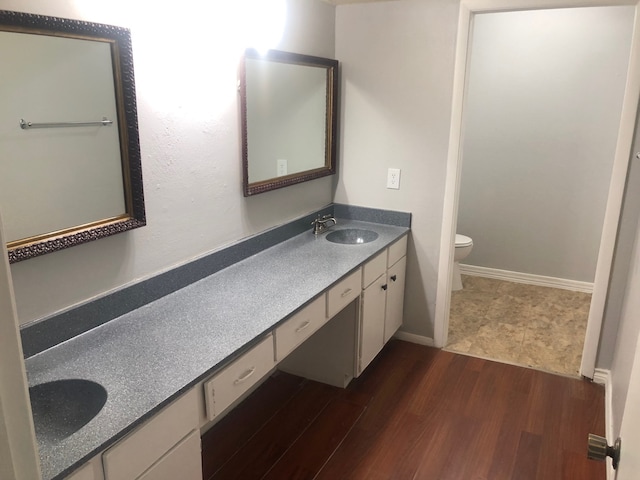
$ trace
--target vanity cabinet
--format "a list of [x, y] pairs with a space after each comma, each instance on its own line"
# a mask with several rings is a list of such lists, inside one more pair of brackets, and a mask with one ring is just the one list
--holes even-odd
[[194, 430], [186, 437], [175, 446], [163, 457], [138, 478], [138, 480], [201, 480], [202, 476], [200, 436], [200, 430]]
[[357, 375], [361, 374], [402, 324], [406, 261], [406, 247], [407, 237], [404, 236], [364, 265], [362, 280], [362, 290], [360, 310], [359, 335], [360, 340], [357, 367]]
[[102, 458], [105, 480], [159, 480], [180, 478], [180, 480], [202, 480], [198, 408], [197, 390], [192, 389], [103, 453]]
[[[326, 314], [321, 326], [289, 353], [287, 348], [286, 358], [280, 354], [280, 343], [278, 331], [276, 329], [276, 347], [278, 358], [278, 368], [283, 371], [306, 378], [342, 388], [346, 387], [354, 377], [357, 339], [356, 332], [356, 322], [362, 282], [362, 269], [358, 268], [343, 278], [326, 291], [326, 303]], [[310, 313], [306, 311], [312, 307], [313, 302], [301, 312], [302, 318]], [[317, 309], [316, 315], [319, 316], [320, 304], [311, 311]]]

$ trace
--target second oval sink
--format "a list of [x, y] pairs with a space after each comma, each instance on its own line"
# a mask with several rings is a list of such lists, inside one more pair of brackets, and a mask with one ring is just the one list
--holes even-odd
[[65, 379], [40, 384], [29, 388], [30, 399], [36, 432], [36, 436], [56, 442], [68, 437], [79, 430], [98, 414], [106, 402], [107, 398], [107, 391], [99, 384], [92, 381], [81, 379]]
[[355, 245], [372, 242], [378, 238], [378, 233], [370, 230], [360, 229], [344, 229], [340, 230], [337, 230], [327, 234], [326, 239], [329, 241], [334, 243]]

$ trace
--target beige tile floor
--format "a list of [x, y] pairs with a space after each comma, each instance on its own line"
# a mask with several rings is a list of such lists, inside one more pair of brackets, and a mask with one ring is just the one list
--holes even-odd
[[480, 277], [463, 275], [463, 290], [452, 292], [447, 350], [534, 368], [566, 375], [578, 376], [591, 296], [590, 294], [560, 289], [528, 285]]

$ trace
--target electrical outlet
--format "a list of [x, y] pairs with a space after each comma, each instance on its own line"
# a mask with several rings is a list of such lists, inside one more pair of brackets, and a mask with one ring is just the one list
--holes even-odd
[[277, 162], [277, 176], [282, 176], [287, 175], [287, 172], [288, 168], [287, 163], [288, 163], [286, 159], [278, 159]]
[[387, 185], [387, 189], [400, 189], [400, 178], [401, 170], [396, 168], [388, 168]]

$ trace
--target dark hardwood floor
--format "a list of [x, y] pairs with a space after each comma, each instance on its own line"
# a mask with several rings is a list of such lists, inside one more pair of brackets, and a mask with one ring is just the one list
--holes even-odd
[[604, 391], [602, 387], [588, 382], [452, 353], [400, 341], [392, 340], [359, 379], [355, 380], [344, 390], [279, 372], [267, 380], [260, 388], [204, 435], [202, 441], [204, 479], [335, 479], [534, 480], [605, 480], [605, 463], [586, 460], [587, 433], [604, 434]]

